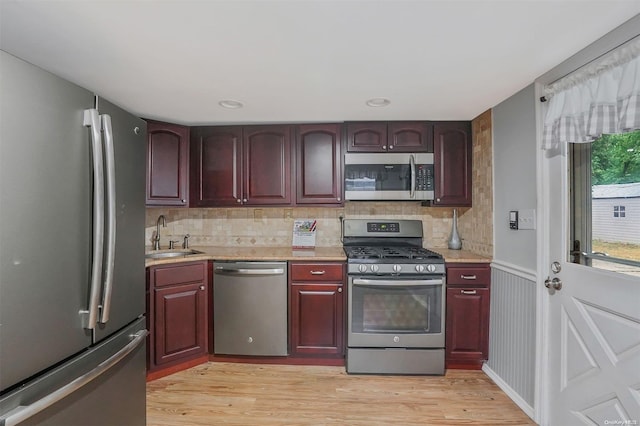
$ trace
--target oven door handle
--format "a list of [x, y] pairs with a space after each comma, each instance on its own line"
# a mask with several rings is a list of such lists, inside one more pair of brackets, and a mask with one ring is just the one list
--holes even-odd
[[351, 281], [355, 285], [383, 286], [436, 286], [444, 284], [443, 279], [430, 279], [408, 280], [391, 280], [365, 279], [355, 278]]

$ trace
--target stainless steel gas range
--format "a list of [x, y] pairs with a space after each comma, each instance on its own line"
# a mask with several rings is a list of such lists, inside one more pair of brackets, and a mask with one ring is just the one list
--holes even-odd
[[443, 257], [437, 253], [423, 248], [423, 235], [422, 222], [417, 220], [346, 219], [343, 224], [343, 244], [347, 259], [348, 283], [348, 310], [346, 369], [348, 373], [389, 374], [444, 374], [445, 314], [445, 266]]

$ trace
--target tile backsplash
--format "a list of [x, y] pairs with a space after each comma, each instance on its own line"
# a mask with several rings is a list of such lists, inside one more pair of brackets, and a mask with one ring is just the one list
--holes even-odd
[[[340, 246], [340, 216], [347, 218], [409, 219], [422, 220], [423, 224], [425, 245], [429, 247], [446, 247], [451, 228], [453, 209], [441, 207], [423, 207], [417, 202], [347, 202], [343, 208], [306, 207], [302, 208], [195, 208], [189, 209], [147, 208], [145, 243], [150, 246], [155, 233], [157, 217], [161, 214], [166, 216], [167, 228], [160, 227], [162, 248], [167, 248], [169, 240], [182, 241], [184, 234], [190, 234], [190, 245], [233, 246], [290, 246], [292, 242], [293, 220], [309, 218], [317, 220], [316, 246]], [[463, 242], [463, 248], [472, 250], [465, 241], [464, 224], [470, 214], [471, 209], [459, 209], [459, 229]], [[475, 249], [480, 254], [492, 255]]]
[[[160, 227], [161, 247], [167, 248], [170, 240], [182, 242], [184, 234], [190, 234], [190, 245], [233, 246], [290, 246], [292, 242], [293, 219], [317, 219], [316, 246], [340, 246], [340, 218], [414, 219], [423, 221], [425, 247], [445, 248], [451, 230], [453, 209], [445, 207], [423, 207], [419, 202], [346, 202], [344, 207], [307, 207], [205, 208], [146, 208], [145, 244], [151, 247], [158, 216], [163, 213], [166, 217], [167, 228]], [[465, 250], [487, 256], [493, 256], [492, 160], [491, 111], [489, 110], [472, 121], [473, 147], [473, 208], [458, 208], [458, 229]]]

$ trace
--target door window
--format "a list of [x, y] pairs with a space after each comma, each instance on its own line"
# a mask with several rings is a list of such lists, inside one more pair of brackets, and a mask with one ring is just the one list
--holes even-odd
[[571, 240], [569, 258], [572, 262], [603, 269], [640, 276], [640, 130], [631, 133], [606, 135], [591, 143], [577, 144], [570, 144], [571, 203]]

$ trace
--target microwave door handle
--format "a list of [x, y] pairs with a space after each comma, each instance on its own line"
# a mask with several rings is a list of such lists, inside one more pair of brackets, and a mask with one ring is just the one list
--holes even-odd
[[410, 198], [415, 198], [415, 189], [416, 174], [415, 159], [413, 154], [411, 154], [410, 157], [410, 171], [411, 175], [410, 180], [411, 180], [410, 187]]

